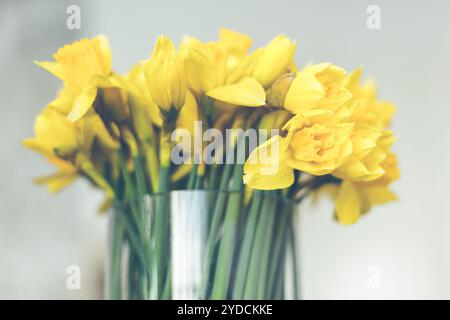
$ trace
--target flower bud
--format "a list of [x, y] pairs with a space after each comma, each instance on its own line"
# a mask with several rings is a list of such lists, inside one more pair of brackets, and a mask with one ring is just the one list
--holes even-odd
[[186, 82], [184, 68], [181, 59], [176, 52], [172, 42], [167, 36], [160, 36], [157, 41], [155, 48], [149, 61], [145, 69], [145, 75], [149, 91], [152, 98], [160, 108], [163, 114], [172, 113], [173, 109], [178, 110], [184, 105], [186, 93]]
[[284, 35], [280, 35], [272, 40], [263, 50], [258, 60], [253, 73], [253, 77], [255, 78], [266, 88], [270, 86], [280, 74], [284, 73], [292, 62], [296, 46], [294, 42]]
[[277, 107], [283, 107], [284, 103], [285, 97], [293, 81], [297, 75], [296, 73], [286, 73], [277, 78], [277, 79], [270, 88], [267, 92], [267, 100], [270, 105]]

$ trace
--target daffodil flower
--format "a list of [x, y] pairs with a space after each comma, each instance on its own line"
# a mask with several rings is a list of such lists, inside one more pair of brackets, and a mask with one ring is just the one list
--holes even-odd
[[91, 39], [83, 39], [61, 48], [54, 54], [55, 62], [37, 62], [35, 63], [62, 80], [65, 86], [69, 87], [70, 91], [73, 95], [73, 103], [67, 116], [70, 121], [78, 121], [92, 106], [97, 95], [98, 87], [107, 82], [112, 73], [112, 60], [111, 53], [108, 41], [105, 36], [98, 36]]
[[295, 42], [292, 42], [288, 37], [281, 35], [275, 38], [265, 47], [262, 50], [257, 56], [252, 75], [263, 87], [268, 88], [275, 81], [277, 77], [286, 72], [292, 64], [296, 46]]
[[185, 37], [182, 42], [180, 48], [183, 57], [189, 88], [197, 95], [201, 95], [217, 87], [225, 85], [230, 75], [248, 55], [248, 50], [252, 43], [251, 38], [244, 34], [233, 31], [228, 29], [222, 28], [219, 33], [219, 41], [204, 43], [192, 37]]
[[[327, 110], [315, 110], [301, 116], [297, 115], [286, 124], [283, 129], [289, 131], [286, 137], [277, 136], [269, 140], [270, 143], [263, 144], [256, 148], [250, 156], [244, 168], [245, 177], [244, 181], [254, 188], [268, 190], [283, 188], [289, 187], [294, 181], [290, 179], [295, 169], [300, 171], [319, 176], [331, 173], [345, 162], [352, 152], [352, 144], [350, 137], [354, 127], [353, 123], [339, 122], [335, 119], [333, 111]], [[268, 147], [276, 141], [280, 146], [277, 154], [269, 152]], [[256, 156], [262, 152], [270, 155], [270, 160], [265, 163]], [[283, 178], [287, 176], [289, 170], [289, 179]], [[277, 168], [271, 171], [267, 168]], [[262, 174], [265, 169], [266, 173]]]
[[151, 57], [144, 67], [144, 72], [148, 88], [152, 99], [160, 108], [163, 112], [168, 113], [173, 109], [178, 110], [184, 105], [187, 87], [186, 81], [186, 77], [182, 61], [169, 37], [164, 36], [160, 36], [157, 40]]
[[50, 191], [55, 192], [71, 183], [76, 177], [78, 173], [82, 172], [85, 168], [89, 167], [90, 173], [94, 172], [91, 165], [85, 165], [86, 161], [91, 162], [88, 158], [92, 151], [93, 145], [96, 139], [106, 148], [114, 149], [118, 148], [118, 143], [111, 138], [99, 116], [95, 114], [75, 123], [68, 120], [64, 114], [62, 114], [52, 107], [48, 105], [36, 119], [35, 128], [35, 137], [23, 141], [24, 145], [29, 148], [40, 153], [47, 158], [49, 162], [55, 165], [58, 171], [55, 175], [36, 180], [37, 183], [48, 185]]
[[[204, 92], [209, 96], [217, 100], [234, 105], [253, 107], [266, 105], [266, 99], [265, 88], [270, 87], [277, 77], [291, 69], [295, 45], [290, 39], [284, 36], [279, 36], [270, 42], [267, 47], [260, 48], [250, 55], [246, 54], [251, 42], [243, 35], [224, 30], [221, 34], [221, 44], [228, 43], [228, 50], [222, 50], [223, 46], [209, 44], [205, 44], [203, 48], [195, 41], [189, 41], [194, 49], [186, 53], [186, 68], [190, 70], [189, 83], [194, 92]], [[232, 39], [236, 39], [234, 47], [231, 45]]]
[[289, 151], [291, 156], [287, 162], [291, 167], [304, 172], [315, 175], [321, 175], [328, 174], [343, 164], [352, 152], [352, 144], [350, 136], [354, 128], [354, 124], [349, 122], [339, 122], [333, 112], [328, 110], [315, 110], [302, 115], [298, 115], [288, 122], [284, 129], [288, 130], [287, 142]]
[[[277, 99], [278, 103], [287, 110], [295, 114], [300, 114], [307, 111], [317, 109], [326, 109], [336, 111], [351, 99], [352, 95], [351, 91], [345, 87], [346, 73], [342, 68], [328, 63], [320, 63], [322, 64], [312, 65], [307, 67], [303, 70], [287, 78], [282, 78], [283, 86], [275, 82], [276, 87], [272, 89], [272, 95], [277, 95], [281, 98]], [[281, 92], [277, 92], [278, 87]]]
[[387, 151], [395, 140], [390, 131], [382, 131], [366, 124], [357, 124], [350, 137], [353, 147], [352, 155], [338, 168], [333, 173], [333, 175], [341, 179], [355, 181], [369, 181], [374, 180], [382, 176], [385, 172], [381, 164], [382, 164], [387, 155]]
[[372, 206], [380, 205], [397, 200], [397, 196], [389, 188], [390, 184], [400, 177], [399, 170], [397, 164], [397, 160], [394, 154], [389, 153], [381, 165], [385, 173], [384, 175], [377, 179], [369, 182], [356, 182], [344, 179], [340, 185], [332, 184], [324, 185], [318, 192], [325, 191], [335, 199], [336, 203], [335, 209], [337, 218], [341, 224], [352, 224], [358, 221], [361, 215], [369, 211]]
[[286, 151], [286, 140], [278, 135], [261, 144], [250, 154], [244, 166], [244, 173], [243, 180], [245, 184], [254, 189], [263, 190], [273, 190], [286, 188], [293, 184], [294, 180], [294, 171], [287, 163], [289, 155]]
[[360, 123], [366, 123], [379, 129], [384, 129], [388, 127], [395, 112], [395, 106], [391, 103], [384, 101], [378, 101], [376, 98], [376, 89], [374, 81], [367, 81], [361, 86], [360, 81], [362, 69], [358, 68], [349, 75], [345, 81], [345, 87], [352, 92], [352, 97], [348, 104], [352, 104], [352, 112], [350, 120]]

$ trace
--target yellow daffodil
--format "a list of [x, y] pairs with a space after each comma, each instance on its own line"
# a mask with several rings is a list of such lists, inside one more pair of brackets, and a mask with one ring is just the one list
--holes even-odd
[[205, 93], [219, 85], [220, 81], [214, 65], [212, 61], [201, 51], [195, 48], [190, 48], [183, 51], [184, 66], [185, 66], [187, 82], [191, 90], [200, 96]]
[[[284, 36], [278, 36], [269, 43], [267, 47], [257, 49], [255, 52], [247, 56], [242, 54], [239, 62], [234, 64], [235, 68], [228, 71], [229, 75], [226, 79], [226, 84], [219, 86], [207, 91], [207, 95], [217, 100], [235, 105], [255, 107], [253, 106], [264, 106], [266, 103], [265, 87], [269, 87], [280, 74], [287, 72], [291, 66], [295, 49], [295, 44], [288, 38]], [[243, 49], [247, 49], [247, 45], [243, 45]], [[236, 41], [239, 43], [247, 41]], [[240, 51], [245, 53], [245, 50]]]
[[34, 179], [35, 183], [47, 185], [49, 192], [56, 192], [60, 190], [73, 182], [78, 175], [78, 171], [76, 167], [70, 160], [75, 151], [78, 147], [79, 143], [76, 133], [75, 124], [66, 119], [66, 117], [50, 108], [46, 108], [37, 118], [35, 124], [35, 138], [27, 139], [22, 142], [24, 146], [40, 153], [52, 164], [57, 168], [57, 172], [52, 175]]
[[258, 54], [252, 75], [255, 78], [260, 82], [263, 87], [268, 88], [275, 81], [277, 77], [284, 73], [286, 73], [293, 60], [296, 46], [294, 42], [284, 35], [280, 35], [275, 38]]
[[118, 82], [121, 88], [127, 92], [129, 97], [131, 107], [139, 108], [139, 113], [142, 113], [146, 120], [158, 126], [161, 126], [162, 120], [158, 106], [153, 100], [150, 94], [145, 77], [144, 70], [145, 64], [149, 61], [143, 61], [143, 62], [136, 64], [125, 77], [118, 77]]
[[[204, 43], [192, 37], [185, 37], [180, 47], [181, 53], [184, 59], [186, 70], [187, 68], [188, 83], [194, 93], [205, 92], [217, 86], [220, 86], [224, 84], [230, 71], [228, 68], [229, 64], [228, 63], [228, 48], [217, 42], [208, 42]], [[190, 74], [191, 72], [198, 73], [197, 75], [193, 74]]]
[[227, 49], [227, 59], [226, 61], [227, 73], [230, 74], [246, 56], [253, 42], [251, 38], [248, 35], [225, 28], [221, 28], [219, 31], [219, 44]]
[[387, 150], [395, 140], [390, 131], [382, 131], [366, 124], [357, 124], [351, 135], [351, 139], [353, 147], [353, 151], [350, 157], [338, 168], [333, 173], [333, 175], [341, 179], [355, 181], [369, 181], [374, 180], [382, 176], [385, 172], [381, 165], [387, 155]]
[[261, 47], [262, 48], [258, 48], [251, 53], [245, 56], [236, 66], [230, 73], [226, 80], [226, 84], [233, 84], [239, 82], [242, 78], [249, 77], [253, 77], [253, 73], [260, 58], [264, 52], [265, 48]]
[[58, 171], [55, 175], [37, 180], [38, 183], [46, 183], [51, 191], [57, 191], [68, 184], [75, 179], [76, 173], [80, 172], [81, 168], [87, 168], [85, 162], [89, 161], [87, 157], [92, 151], [94, 140], [97, 139], [103, 146], [113, 149], [118, 148], [118, 143], [111, 138], [99, 116], [95, 114], [75, 123], [67, 119], [66, 115], [62, 114], [49, 105], [37, 118], [35, 125], [35, 138], [23, 140], [23, 144], [27, 147], [42, 154], [53, 164], [57, 167]]
[[315, 175], [322, 175], [330, 173], [342, 164], [349, 157], [352, 152], [352, 144], [350, 137], [354, 127], [354, 123], [344, 122], [340, 123], [336, 118], [333, 112], [326, 110], [316, 110], [304, 114], [304, 116], [298, 115], [288, 122], [284, 129], [288, 130], [287, 142], [289, 151], [291, 156], [288, 160], [288, 164], [293, 168]]
[[378, 101], [376, 98], [376, 88], [373, 81], [368, 81], [364, 84], [360, 86], [360, 80], [362, 72], [362, 68], [358, 68], [349, 75], [346, 80], [346, 88], [352, 92], [353, 96], [349, 103], [353, 105], [351, 119], [349, 120], [361, 123], [363, 122], [380, 129], [384, 129], [390, 125], [391, 119], [395, 112], [395, 106], [389, 102], [383, 101]]
[[107, 81], [112, 71], [112, 62], [111, 53], [107, 39], [103, 36], [99, 36], [91, 39], [84, 39], [65, 46], [59, 49], [54, 55], [55, 62], [35, 62], [40, 66], [64, 81], [65, 86], [69, 87], [70, 91], [73, 95], [73, 103], [68, 114], [68, 119], [75, 121], [81, 118], [92, 106], [97, 94], [97, 88], [103, 83]]
[[[234, 71], [247, 56], [247, 52], [252, 42], [248, 36], [237, 32], [226, 29], [221, 29], [218, 42], [210, 42], [204, 43], [191, 37], [185, 38], [181, 46], [181, 50], [184, 62], [188, 86], [201, 100], [204, 94], [213, 97], [217, 100], [235, 105], [246, 105], [248, 102], [248, 97], [257, 97], [259, 106], [265, 104], [260, 99], [264, 90], [260, 84], [254, 79], [250, 80], [252, 82], [250, 87], [248, 79], [243, 80], [244, 77], [237, 79], [233, 82], [228, 81], [231, 75]], [[255, 102], [254, 100], [249, 103], [254, 106]]]
[[[65, 157], [70, 157], [79, 147], [82, 144], [80, 140], [81, 136], [77, 134], [77, 124], [70, 121], [62, 114], [47, 106], [43, 111], [36, 119], [35, 126], [35, 138], [25, 140], [23, 144], [40, 152], [46, 155]], [[86, 146], [90, 147], [91, 140]]]
[[186, 77], [183, 64], [181, 59], [176, 51], [172, 42], [167, 36], [160, 36], [157, 40], [154, 50], [150, 59], [146, 65], [144, 72], [148, 87], [152, 98], [162, 111], [166, 113], [173, 109], [178, 110], [184, 105], [186, 93]]
[[346, 73], [342, 68], [328, 63], [323, 63], [310, 66], [299, 72], [295, 76], [290, 76], [284, 80], [284, 84], [280, 87], [282, 91], [286, 90], [287, 84], [290, 84], [287, 90], [278, 94], [279, 96], [284, 97], [283, 106], [286, 110], [296, 114], [315, 109], [328, 109], [333, 111], [337, 111], [343, 105], [351, 99], [352, 93], [345, 87]]
[[289, 155], [286, 151], [286, 140], [278, 135], [261, 144], [255, 149], [251, 153], [244, 166], [244, 173], [243, 180], [245, 184], [254, 189], [263, 190], [271, 190], [287, 188], [294, 182], [294, 171], [287, 163]]
[[[257, 147], [247, 161], [243, 173], [248, 177], [243, 180], [253, 188], [268, 190], [288, 187], [292, 183], [291, 176], [295, 169], [314, 175], [323, 175], [328, 174], [344, 163], [352, 152], [352, 144], [350, 138], [354, 125], [347, 122], [337, 122], [332, 111], [326, 110], [317, 110], [307, 113], [303, 116], [297, 115], [286, 124], [283, 129], [288, 131], [287, 137], [278, 136], [269, 140], [271, 142]], [[274, 141], [279, 144], [278, 154], [270, 153], [267, 149]], [[270, 155], [267, 161], [256, 158], [261, 153]], [[263, 171], [268, 172], [272, 174], [263, 174]]]
[[397, 164], [397, 160], [394, 154], [389, 153], [381, 165], [386, 173], [378, 179], [368, 182], [353, 182], [345, 179], [340, 185], [327, 185], [323, 187], [328, 189], [335, 198], [336, 202], [336, 215], [340, 223], [345, 224], [352, 224], [358, 221], [361, 215], [369, 211], [372, 206], [384, 204], [388, 202], [396, 200], [397, 196], [389, 188], [390, 184], [399, 178], [400, 176]]
[[57, 156], [61, 158], [70, 158], [74, 153], [79, 152], [89, 153], [93, 145], [94, 139], [97, 139], [101, 144], [107, 148], [114, 149], [118, 149], [118, 142], [111, 137], [104, 125], [102, 120], [97, 114], [87, 117], [80, 122], [74, 123], [66, 119], [65, 115], [60, 113], [49, 105], [36, 119], [35, 128], [35, 138], [25, 140], [24, 143], [28, 146], [46, 155], [50, 155]]
[[218, 86], [223, 86], [226, 82], [229, 76], [235, 69], [245, 58], [252, 43], [251, 38], [244, 34], [233, 31], [228, 29], [222, 28], [219, 33], [219, 41], [204, 43], [192, 37], [185, 37], [180, 47], [184, 58], [186, 71], [188, 79], [188, 84], [195, 94], [204, 93]]

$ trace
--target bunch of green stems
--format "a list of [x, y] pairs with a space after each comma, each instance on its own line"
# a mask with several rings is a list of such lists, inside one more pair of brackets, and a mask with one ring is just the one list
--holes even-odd
[[[293, 264], [291, 269], [295, 278], [293, 288], [298, 290], [296, 251], [296, 244], [294, 232], [294, 188], [281, 191], [262, 191], [245, 189], [242, 179], [243, 165], [236, 160], [248, 154], [245, 137], [241, 137], [228, 147], [233, 149], [236, 158], [233, 163], [214, 164], [203, 167], [194, 164], [189, 175], [175, 183], [170, 180], [172, 166], [170, 161], [160, 167], [156, 191], [151, 192], [143, 169], [141, 157], [135, 156], [131, 172], [123, 154], [119, 152], [120, 173], [120, 190], [116, 190], [120, 197], [115, 204], [111, 223], [109, 287], [107, 295], [113, 299], [127, 298], [132, 299], [172, 299], [172, 282], [170, 212], [170, 190], [197, 190], [204, 193], [208, 203], [206, 243], [204, 247], [202, 269], [202, 279], [198, 286], [197, 299], [284, 299], [284, 282], [286, 267], [285, 263], [287, 254], [291, 255]], [[168, 143], [167, 138], [162, 132], [161, 144]], [[298, 297], [297, 291], [293, 297]]]

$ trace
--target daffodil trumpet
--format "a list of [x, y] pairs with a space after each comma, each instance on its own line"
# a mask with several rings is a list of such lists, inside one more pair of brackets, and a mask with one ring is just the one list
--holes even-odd
[[[113, 70], [111, 50], [106, 36], [83, 39], [58, 49], [53, 60], [35, 63], [61, 80], [61, 88], [55, 99], [47, 104], [36, 118], [34, 137], [23, 141], [24, 146], [44, 156], [57, 170], [54, 174], [34, 179], [35, 183], [47, 186], [50, 192], [58, 192], [82, 177], [105, 194], [105, 200], [99, 210], [109, 211], [111, 217], [108, 284], [108, 297], [114, 299], [176, 299], [180, 298], [227, 299], [281, 299], [286, 297], [284, 283], [288, 255], [294, 272], [294, 299], [299, 297], [294, 207], [305, 199], [328, 195], [335, 203], [334, 217], [342, 225], [354, 224], [373, 207], [397, 200], [391, 186], [400, 176], [397, 160], [392, 148], [396, 139], [389, 127], [396, 109], [393, 104], [378, 99], [374, 81], [362, 81], [362, 68], [349, 72], [334, 64], [325, 62], [298, 68], [294, 60], [297, 43], [284, 35], [279, 35], [262, 47], [251, 50], [252, 40], [249, 36], [229, 29], [220, 29], [218, 41], [205, 42], [190, 36], [185, 37], [177, 48], [170, 38], [163, 35], [157, 38], [152, 52], [122, 75]], [[179, 202], [184, 191], [190, 196], [187, 202]], [[180, 270], [193, 281], [186, 283]], [[189, 251], [198, 242], [198, 250]], [[189, 216], [180, 216], [184, 210]], [[191, 264], [196, 259], [202, 263]]]

